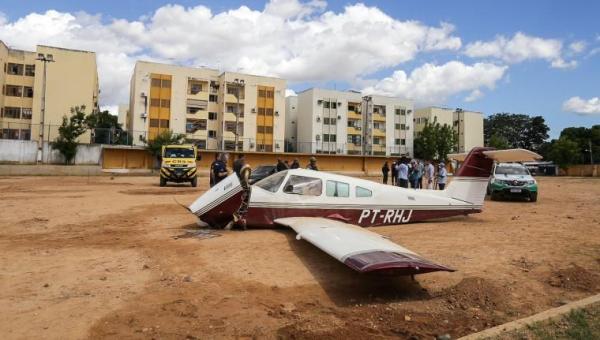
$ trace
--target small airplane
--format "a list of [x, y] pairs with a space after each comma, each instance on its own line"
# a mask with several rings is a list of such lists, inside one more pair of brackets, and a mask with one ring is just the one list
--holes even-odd
[[416, 190], [387, 185], [367, 180], [324, 172], [304, 169], [288, 170], [276, 173], [252, 185], [243, 185], [236, 174], [230, 175], [202, 195], [187, 208], [197, 216], [200, 224], [222, 228], [239, 221], [251, 228], [291, 227], [297, 234], [296, 239], [304, 239], [351, 268], [362, 273], [373, 272], [403, 275], [411, 275], [439, 271], [454, 271], [454, 269], [431, 261], [363, 227], [394, 225], [482, 212], [488, 181], [494, 162], [527, 161], [542, 159], [540, 155], [524, 149], [498, 150], [491, 148], [474, 148], [467, 154], [456, 154], [450, 156], [464, 161], [445, 190]]

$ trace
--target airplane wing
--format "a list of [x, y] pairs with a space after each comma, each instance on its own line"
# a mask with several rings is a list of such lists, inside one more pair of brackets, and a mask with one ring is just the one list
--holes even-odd
[[450, 268], [430, 261], [407, 249], [392, 242], [380, 235], [358, 226], [331, 219], [312, 217], [291, 217], [274, 220], [278, 224], [290, 227], [296, 231], [298, 240], [304, 239], [351, 268], [361, 273], [372, 272], [389, 272], [402, 275], [408, 275], [426, 273], [436, 271], [455, 271]]
[[[503, 150], [494, 150], [482, 151], [485, 156], [498, 162], [520, 162], [537, 161], [542, 159], [543, 157], [536, 153], [529, 150], [523, 149], [507, 149]], [[448, 154], [447, 158], [462, 162], [463, 162], [468, 154], [469, 153], [456, 153], [454, 154]]]

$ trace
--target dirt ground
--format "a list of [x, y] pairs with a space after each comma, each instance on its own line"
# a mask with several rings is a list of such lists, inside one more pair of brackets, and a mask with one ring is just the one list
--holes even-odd
[[373, 229], [427, 258], [459, 269], [455, 272], [418, 275], [413, 283], [409, 278], [359, 275], [304, 241], [296, 241], [292, 230], [217, 231], [209, 234], [195, 232], [195, 218], [176, 203], [188, 204], [207, 188], [204, 180], [197, 189], [185, 186], [160, 188], [155, 177], [0, 177], [0, 338], [5, 339], [44, 338], [48, 339], [107, 338], [131, 339], [280, 338], [299, 339], [321, 337], [337, 339], [392, 338], [430, 339], [435, 335], [450, 334], [453, 338], [535, 313], [600, 292], [600, 179], [540, 178], [539, 202], [487, 202], [483, 213], [465, 217]]

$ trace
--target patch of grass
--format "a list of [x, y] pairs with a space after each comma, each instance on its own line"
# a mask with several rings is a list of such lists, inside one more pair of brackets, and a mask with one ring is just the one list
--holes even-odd
[[499, 335], [496, 339], [516, 339], [539, 340], [551, 340], [560, 339], [579, 340], [600, 339], [600, 304], [596, 304], [583, 309], [576, 309], [559, 319], [540, 322], [535, 323], [517, 331], [510, 332]]

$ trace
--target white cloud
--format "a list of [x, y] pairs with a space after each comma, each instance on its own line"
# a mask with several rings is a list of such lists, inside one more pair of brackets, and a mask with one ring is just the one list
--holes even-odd
[[100, 109], [102, 111], [109, 111], [109, 113], [113, 115], [118, 116], [118, 106], [114, 105], [109, 105], [105, 106], [101, 106]]
[[100, 103], [114, 105], [128, 100], [129, 81], [135, 61], [143, 56], [147, 59], [169, 60], [174, 63], [186, 65], [202, 65], [257, 74], [280, 76], [293, 82], [335, 80], [354, 82], [359, 77], [415, 59], [418, 54], [441, 50], [458, 50], [461, 46], [460, 38], [453, 35], [454, 27], [444, 22], [438, 26], [429, 26], [417, 21], [399, 21], [379, 9], [361, 4], [348, 5], [340, 12], [326, 11], [326, 3], [321, 0], [302, 2], [298, 0], [271, 0], [262, 11], [253, 10], [245, 6], [216, 13], [206, 6], [189, 7], [166, 5], [157, 9], [152, 15], [139, 20], [112, 19], [108, 21], [100, 16], [83, 13], [66, 13], [50, 10], [44, 13], [33, 13], [13, 21], [0, 21], [0, 38], [13, 47], [32, 50], [36, 44], [40, 44], [95, 51], [97, 55], [102, 94]]
[[563, 101], [562, 108], [563, 111], [576, 113], [582, 115], [593, 115], [600, 114], [600, 97], [594, 97], [588, 100], [576, 96], [570, 98], [564, 102]]
[[438, 65], [427, 63], [415, 69], [408, 75], [402, 70], [395, 71], [392, 76], [385, 78], [371, 86], [364, 88], [365, 93], [379, 93], [387, 95], [406, 97], [414, 99], [418, 105], [442, 104], [449, 96], [469, 91], [470, 95], [466, 98], [474, 100], [481, 96], [481, 88], [493, 89], [498, 81], [503, 77], [508, 67], [489, 63], [477, 63], [470, 66], [457, 61], [451, 61], [442, 65]]
[[475, 89], [463, 100], [466, 102], [473, 102], [479, 99], [484, 96], [484, 93], [479, 89]]
[[292, 89], [286, 89], [285, 92], [285, 97], [293, 96], [297, 96], [297, 93]]
[[569, 46], [569, 48], [573, 53], [578, 54], [584, 51], [587, 46], [588, 45], [584, 42], [586, 41], [578, 41], [571, 43]]
[[465, 49], [465, 54], [470, 57], [477, 58], [493, 57], [508, 63], [519, 63], [526, 60], [537, 59], [541, 59], [549, 61], [552, 67], [559, 68], [575, 67], [577, 63], [573, 61], [565, 62], [563, 59], [563, 44], [560, 40], [554, 39], [546, 39], [527, 35], [521, 32], [517, 32], [511, 39], [501, 35], [494, 40], [490, 41], [478, 41], [468, 44]]

